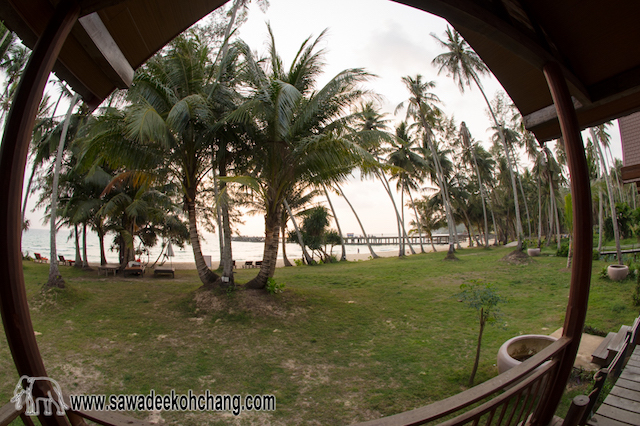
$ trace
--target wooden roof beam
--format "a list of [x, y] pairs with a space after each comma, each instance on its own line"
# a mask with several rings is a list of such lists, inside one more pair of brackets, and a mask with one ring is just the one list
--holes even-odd
[[122, 89], [127, 88], [132, 84], [134, 73], [133, 69], [116, 43], [98, 14], [94, 12], [80, 18], [79, 21], [82, 26], [99, 51], [99, 55], [93, 54], [93, 58], [99, 63], [106, 61], [109, 66], [102, 66], [103, 69], [118, 88]]

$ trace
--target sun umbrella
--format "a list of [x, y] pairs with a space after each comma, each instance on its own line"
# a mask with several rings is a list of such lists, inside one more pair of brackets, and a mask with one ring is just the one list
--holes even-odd
[[[171, 242], [169, 241], [167, 246], [166, 255], [166, 256], [170, 257], [174, 257], [175, 256]], [[172, 259], [170, 259], [171, 261], [171, 268], [172, 266]]]

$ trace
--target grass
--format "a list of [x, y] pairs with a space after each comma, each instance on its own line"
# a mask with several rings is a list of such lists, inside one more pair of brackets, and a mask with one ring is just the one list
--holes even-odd
[[[476, 384], [496, 376], [495, 356], [502, 343], [517, 334], [549, 334], [563, 325], [570, 277], [565, 258], [552, 257], [550, 249], [527, 265], [511, 265], [501, 260], [511, 249], [494, 249], [466, 249], [457, 253], [459, 262], [445, 262], [443, 253], [306, 267], [277, 269], [275, 280], [286, 285], [283, 294], [273, 295], [243, 290], [215, 295], [198, 291], [200, 285], [195, 271], [178, 271], [175, 278], [98, 278], [96, 273], [62, 267], [67, 289], [40, 293], [47, 276], [48, 266], [25, 261], [24, 270], [33, 323], [49, 376], [59, 381], [65, 393], [129, 394], [170, 393], [202, 392], [237, 394], [275, 394], [278, 410], [270, 413], [244, 413], [236, 419], [227, 413], [160, 413], [166, 423], [186, 425], [206, 424], [277, 425], [303, 424], [347, 424], [397, 413], [439, 400], [464, 390], [473, 363], [477, 333], [477, 314], [455, 299], [461, 283], [477, 278], [490, 283], [508, 302], [502, 305], [499, 325], [486, 327]], [[609, 332], [631, 322], [638, 312], [631, 304], [634, 281], [610, 282], [597, 276], [606, 263], [594, 261], [589, 308], [586, 325]], [[0, 342], [0, 400], [9, 401], [18, 378], [4, 336]], [[257, 271], [239, 269], [235, 280], [246, 283]], [[585, 393], [586, 385], [576, 386], [571, 392]], [[149, 413], [141, 412], [132, 414], [145, 419]]]

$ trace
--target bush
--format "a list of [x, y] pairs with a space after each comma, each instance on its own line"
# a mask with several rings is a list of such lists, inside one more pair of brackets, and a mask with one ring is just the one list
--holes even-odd
[[284, 289], [285, 285], [284, 283], [279, 283], [273, 278], [271, 277], [267, 279], [266, 289], [268, 293], [273, 295], [274, 294], [282, 293]]
[[568, 243], [563, 243], [562, 242], [561, 247], [556, 253], [556, 257], [568, 257], [569, 246]]
[[634, 306], [640, 306], [640, 274], [637, 274], [636, 278], [636, 282], [635, 293], [632, 295], [632, 299]]
[[592, 260], [596, 261], [600, 259], [600, 254], [598, 250], [597, 249], [593, 249], [593, 251]]

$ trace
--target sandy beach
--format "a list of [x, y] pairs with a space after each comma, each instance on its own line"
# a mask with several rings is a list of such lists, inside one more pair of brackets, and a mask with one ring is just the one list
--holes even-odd
[[[364, 253], [361, 249], [361, 253], [355, 253], [347, 254], [347, 261], [363, 261], [370, 260], [371, 256], [367, 249]], [[173, 262], [173, 267], [177, 270], [195, 270], [195, 262]], [[398, 251], [391, 251], [377, 252], [374, 245], [373, 249], [379, 257], [393, 257], [398, 256]], [[448, 247], [447, 245], [438, 245], [436, 248], [438, 252], [445, 253]], [[243, 259], [236, 259], [237, 268], [241, 268], [244, 263]], [[431, 245], [424, 244], [425, 252], [433, 252]], [[219, 262], [212, 259], [212, 269], [217, 269], [219, 265]], [[279, 258], [276, 267], [284, 267], [284, 260]], [[414, 244], [414, 249], [416, 253], [420, 253], [420, 246]], [[464, 248], [468, 247], [468, 240], [460, 244]], [[293, 263], [293, 257], [289, 257], [289, 261]], [[411, 255], [410, 251], [406, 250], [407, 255]], [[170, 263], [169, 261], [165, 265]]]

